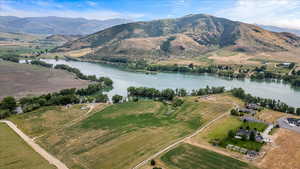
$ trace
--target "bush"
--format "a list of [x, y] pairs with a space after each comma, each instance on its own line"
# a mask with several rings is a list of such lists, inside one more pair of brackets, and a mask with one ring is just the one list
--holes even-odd
[[176, 98], [172, 100], [174, 101], [172, 103], [173, 107], [177, 107], [181, 106], [184, 102], [182, 99]]
[[2, 100], [0, 104], [0, 108], [4, 110], [14, 111], [16, 109], [17, 105], [16, 101], [14, 97], [9, 96], [7, 97], [6, 97]]
[[123, 96], [118, 95], [114, 95], [112, 98], [112, 100], [114, 104], [119, 103], [122, 101], [123, 97]]

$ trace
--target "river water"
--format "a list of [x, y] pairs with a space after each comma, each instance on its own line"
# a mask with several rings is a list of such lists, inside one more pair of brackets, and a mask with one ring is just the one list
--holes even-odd
[[153, 87], [159, 89], [171, 88], [173, 89], [180, 88], [184, 88], [190, 91], [193, 89], [203, 88], [207, 86], [223, 86], [229, 89], [240, 87], [244, 89], [248, 93], [257, 96], [265, 98], [270, 98], [283, 101], [291, 106], [300, 107], [300, 89], [292, 88], [289, 84], [285, 84], [280, 82], [268, 81], [252, 81], [249, 79], [241, 80], [233, 79], [229, 79], [212, 75], [196, 75], [177, 73], [163, 73], [151, 74], [147, 75], [144, 73], [126, 71], [112, 66], [94, 63], [71, 61], [48, 59], [42, 60], [55, 65], [58, 64], [65, 64], [79, 69], [83, 74], [90, 75], [103, 76], [110, 77], [114, 82], [114, 89], [107, 94], [111, 96], [115, 94], [119, 94], [127, 97], [127, 88], [130, 86], [136, 86]]

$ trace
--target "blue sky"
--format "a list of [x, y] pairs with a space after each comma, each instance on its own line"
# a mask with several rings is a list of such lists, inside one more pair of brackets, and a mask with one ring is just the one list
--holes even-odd
[[192, 14], [203, 13], [240, 21], [251, 23], [270, 25], [292, 28], [300, 29], [300, 0], [0, 0], [0, 15], [5, 16], [9, 15], [23, 17], [46, 16], [79, 17], [101, 20], [115, 18], [124, 18], [132, 20], [150, 20], [164, 18], [172, 18]]

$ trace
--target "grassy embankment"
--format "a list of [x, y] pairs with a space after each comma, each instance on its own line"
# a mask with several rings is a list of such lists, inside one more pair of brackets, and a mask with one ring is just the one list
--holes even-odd
[[69, 110], [64, 108], [54, 107], [42, 109], [22, 115], [12, 117], [11, 120], [15, 122], [21, 129], [33, 137], [42, 136], [35, 140], [50, 152], [55, 155], [70, 167], [75, 169], [90, 168], [96, 169], [101, 168], [131, 168], [140, 162], [161, 149], [181, 138], [193, 132], [203, 124], [228, 111], [233, 107], [230, 97], [228, 94], [215, 95], [213, 100], [200, 99], [195, 97], [188, 97], [184, 98], [185, 102], [182, 106], [171, 112], [169, 107], [161, 102], [149, 101], [130, 102], [121, 104], [107, 105], [94, 111], [87, 117], [70, 125], [67, 124], [82, 115], [84, 110], [74, 107]]
[[3, 169], [55, 169], [56, 167], [51, 165], [30, 147], [12, 130], [5, 124], [4, 123], [0, 123], [0, 168]]
[[255, 169], [255, 167], [251, 166], [250, 165], [246, 163], [227, 156], [222, 155], [214, 152], [197, 147], [187, 144], [183, 144], [166, 153], [160, 158], [164, 163], [167, 167], [169, 169]]

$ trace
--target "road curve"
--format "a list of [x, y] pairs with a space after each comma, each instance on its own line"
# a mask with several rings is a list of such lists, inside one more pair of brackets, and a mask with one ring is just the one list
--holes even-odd
[[5, 123], [21, 137], [24, 141], [38, 153], [44, 158], [51, 164], [57, 167], [57, 169], [69, 169], [66, 165], [56, 158], [50, 154], [37, 144], [29, 137], [25, 134], [19, 129], [18, 129], [16, 125], [10, 121], [6, 120], [0, 120], [0, 122]]
[[225, 113], [219, 116], [213, 120], [209, 122], [202, 127], [198, 130], [192, 134], [188, 136], [183, 138], [176, 142], [172, 144], [160, 151], [153, 155], [147, 159], [139, 163], [139, 164], [132, 168], [133, 169], [137, 169], [141, 167], [151, 160], [157, 157], [161, 154], [168, 151], [174, 147], [188, 139], [189, 139], [195, 136], [211, 125], [211, 124], [227, 115], [229, 115], [229, 112]]

